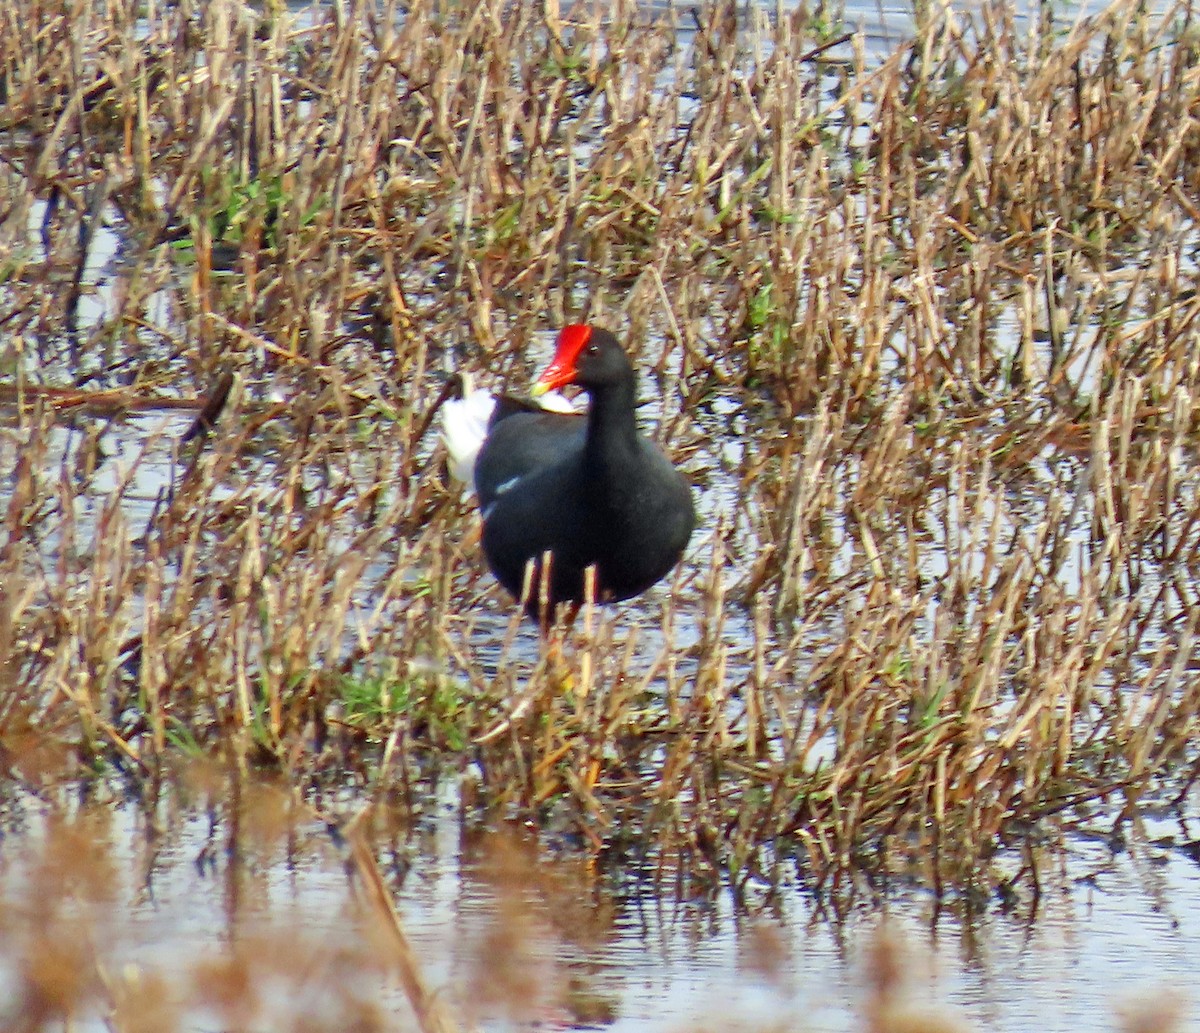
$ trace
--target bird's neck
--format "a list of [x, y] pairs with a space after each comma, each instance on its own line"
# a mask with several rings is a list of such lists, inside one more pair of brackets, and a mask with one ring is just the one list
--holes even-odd
[[616, 384], [610, 384], [591, 392], [587, 449], [591, 460], [603, 468], [637, 450], [638, 438], [635, 415], [636, 378], [632, 376]]

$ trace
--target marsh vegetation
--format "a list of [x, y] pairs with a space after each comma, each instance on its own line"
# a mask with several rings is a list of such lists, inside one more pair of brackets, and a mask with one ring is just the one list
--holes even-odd
[[[413, 828], [451, 784], [466, 826], [523, 823], [541, 846], [584, 858], [608, 878], [684, 898], [726, 891], [751, 910], [799, 886], [839, 907], [917, 886], [962, 909], [1037, 908], [1072, 836], [1102, 837], [1139, 850], [1146, 806], [1179, 823], [1168, 849], [1195, 855], [1198, 588], [1196, 262], [1200, 156], [1198, 38], [1187, 4], [1156, 14], [1120, 1], [1087, 21], [1015, 26], [1007, 6], [928, 14], [895, 53], [871, 56], [826, 7], [758, 15], [730, 2], [652, 15], [632, 5], [356, 1], [297, 14], [230, 3], [0, 3], [0, 749], [9, 793], [53, 799], [67, 787], [128, 794], [149, 806], [191, 764], [282, 787], [295, 822], [377, 804], [361, 827]], [[617, 327], [643, 369], [644, 421], [694, 483], [702, 524], [675, 579], [632, 604], [583, 614], [552, 661], [481, 563], [472, 502], [446, 474], [434, 406], [453, 370], [520, 391], [565, 321]]]

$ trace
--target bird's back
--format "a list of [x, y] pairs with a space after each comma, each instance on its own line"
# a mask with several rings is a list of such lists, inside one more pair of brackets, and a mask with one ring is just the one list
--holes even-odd
[[516, 408], [498, 407], [475, 465], [475, 483], [481, 509], [486, 512], [503, 492], [513, 490], [527, 477], [583, 452], [587, 424], [585, 416]]

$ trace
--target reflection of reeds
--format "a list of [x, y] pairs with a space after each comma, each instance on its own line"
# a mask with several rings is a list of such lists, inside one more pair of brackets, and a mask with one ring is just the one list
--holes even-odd
[[[694, 960], [717, 984], [701, 994], [719, 1016], [731, 1008], [718, 991], [755, 985], [755, 1012], [794, 1016], [797, 1001], [812, 1000], [829, 1019], [830, 989], [808, 984], [839, 969], [836, 959], [811, 952], [812, 929], [772, 916], [730, 923], [726, 909], [657, 901], [643, 910], [584, 858], [568, 854], [548, 858], [533, 836], [520, 833], [439, 837], [431, 828], [453, 826], [454, 818], [396, 824], [394, 809], [372, 806], [328, 837], [288, 786], [259, 784], [226, 767], [176, 765], [152, 808], [102, 798], [82, 805], [72, 791], [6, 795], [4, 818], [21, 836], [8, 836], [0, 883], [0, 969], [5, 975], [4, 1028], [29, 1031], [98, 1026], [126, 1033], [155, 1033], [203, 1027], [323, 1030], [478, 1029], [503, 1021], [519, 1027], [610, 1025], [627, 1002], [649, 1011], [662, 1007], [652, 988], [662, 985], [658, 965], [687, 968], [683, 958], [699, 938], [731, 938], [738, 951], [729, 971], [710, 957]], [[945, 988], [922, 950], [909, 950], [888, 918], [866, 933], [860, 912], [845, 930], [858, 1000], [843, 1007], [862, 1016], [846, 1027], [879, 1033], [979, 1029], [929, 1000]], [[1183, 1000], [1161, 991], [1123, 1015], [1122, 1030], [1163, 1033], [1183, 1028]], [[973, 921], [929, 904], [943, 931], [960, 927], [962, 958], [989, 971], [991, 943], [975, 941]], [[1028, 955], [1058, 970], [1060, 947], [1043, 944]], [[1019, 988], [1043, 997], [1051, 991], [1027, 973]], [[1008, 1010], [1002, 989], [991, 993], [989, 1018]], [[404, 899], [404, 921], [392, 902], [393, 892]], [[345, 862], [345, 880], [334, 875], [339, 857]], [[740, 1019], [734, 1029], [765, 1028]]]
[[429, 987], [416, 954], [400, 920], [390, 891], [385, 883], [375, 859], [363, 835], [360, 821], [348, 830], [351, 859], [379, 928], [388, 945], [407, 998], [414, 1012], [421, 1033], [451, 1033], [456, 1027], [444, 1004]]
[[[188, 5], [1, 5], [0, 67], [5, 93], [0, 230], [0, 402], [12, 416], [0, 435], [0, 746], [21, 778], [109, 763], [143, 780], [177, 751], [285, 771], [304, 785], [359, 784], [415, 807], [445, 772], [477, 761], [480, 812], [517, 812], [614, 865], [631, 860], [681, 894], [731, 884], [742, 899], [793, 878], [852, 894], [862, 873], [947, 888], [1015, 891], [1035, 908], [1058, 830], [1132, 821], [1146, 792], [1184, 796], [1200, 765], [1194, 746], [1197, 527], [1195, 291], [1195, 44], [1122, 2], [1066, 33], [1017, 31], [1000, 5], [970, 23], [934, 17], [892, 57], [872, 63], [804, 12], [747, 27], [728, 3], [686, 35], [637, 15], [559, 20], [544, 4], [338, 6], [301, 21], [224, 2]], [[551, 659], [482, 572], [470, 505], [444, 477], [427, 416], [455, 365], [489, 382], [523, 384], [542, 329], [617, 311], [649, 377], [662, 437], [702, 488], [705, 532], [669, 588], [575, 627]], [[188, 442], [187, 424], [102, 422], [123, 411], [166, 408], [161, 396], [204, 412]]]

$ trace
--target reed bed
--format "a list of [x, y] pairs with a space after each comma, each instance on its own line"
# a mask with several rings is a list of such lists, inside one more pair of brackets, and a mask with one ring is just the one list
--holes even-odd
[[[1044, 877], [1074, 829], [1136, 843], [1146, 800], [1193, 815], [1197, 722], [1196, 213], [1198, 154], [1196, 36], [1187, 4], [1154, 16], [1126, 1], [1078, 23], [1015, 23], [1007, 6], [922, 15], [910, 40], [879, 56], [822, 7], [752, 17], [732, 2], [651, 15], [632, 4], [344, 3], [297, 12], [220, 1], [171, 5], [0, 0], [0, 400], [7, 416], [0, 430], [0, 749], [15, 783], [111, 778], [150, 800], [181, 759], [198, 756], [278, 779], [323, 813], [353, 792], [416, 822], [450, 779], [466, 821], [529, 821], [549, 843], [595, 857], [609, 874], [687, 896], [729, 888], [749, 907], [794, 884], [842, 899], [915, 883], [968, 906], [1037, 906]], [[614, 613], [587, 613], [549, 655], [481, 566], [471, 500], [446, 477], [433, 409], [453, 368], [520, 389], [560, 323], [585, 318], [618, 327], [646, 370], [647, 419], [695, 482], [704, 525], [673, 583]]]

